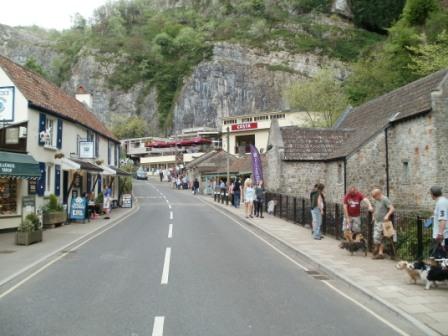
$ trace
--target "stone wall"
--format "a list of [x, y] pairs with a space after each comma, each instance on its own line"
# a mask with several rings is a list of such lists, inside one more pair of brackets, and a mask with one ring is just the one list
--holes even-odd
[[389, 172], [390, 194], [395, 204], [400, 207], [425, 208], [432, 208], [433, 202], [428, 193], [430, 186], [436, 183], [437, 171], [437, 142], [434, 136], [434, 118], [430, 114], [425, 116], [416, 118], [397, 124], [390, 128], [388, 132], [389, 150]]
[[325, 188], [324, 193], [327, 201], [335, 203], [341, 203], [344, 195], [344, 160], [326, 163], [325, 180]]
[[383, 131], [371, 139], [371, 141], [366, 144], [353, 154], [347, 158], [347, 187], [353, 185], [357, 187], [362, 193], [369, 194], [374, 187], [380, 187], [386, 194], [386, 163], [385, 136]]

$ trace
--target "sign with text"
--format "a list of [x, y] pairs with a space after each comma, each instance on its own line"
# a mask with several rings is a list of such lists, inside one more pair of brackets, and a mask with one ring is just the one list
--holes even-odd
[[22, 221], [25, 220], [26, 216], [29, 214], [35, 214], [36, 212], [36, 200], [35, 196], [23, 196], [22, 199]]
[[94, 158], [94, 142], [92, 141], [80, 141], [79, 144], [80, 151], [79, 153], [79, 157], [82, 158], [86, 158], [90, 159]]
[[36, 195], [37, 191], [37, 180], [28, 180], [28, 195]]
[[12, 128], [7, 128], [5, 131], [5, 144], [18, 144], [19, 142], [19, 127], [10, 127]]
[[3, 162], [1, 163], [0, 164], [0, 172], [4, 174], [11, 173], [15, 172], [16, 167], [15, 163]]
[[83, 220], [85, 219], [86, 211], [86, 198], [77, 197], [76, 198], [72, 198], [71, 202], [70, 211], [70, 219], [73, 220]]
[[0, 122], [3, 122], [14, 121], [14, 87], [0, 87]]
[[231, 130], [234, 131], [243, 131], [247, 130], [256, 129], [258, 128], [258, 123], [256, 122], [250, 122], [252, 123], [235, 124], [231, 125]]
[[122, 197], [122, 208], [132, 208], [132, 195], [130, 194], [123, 194]]

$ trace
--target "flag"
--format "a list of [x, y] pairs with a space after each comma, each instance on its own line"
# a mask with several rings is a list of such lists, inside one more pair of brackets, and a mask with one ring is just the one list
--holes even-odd
[[258, 184], [260, 182], [259, 181], [263, 180], [262, 164], [260, 155], [257, 149], [254, 145], [250, 145], [250, 150], [252, 162], [252, 179], [254, 184]]

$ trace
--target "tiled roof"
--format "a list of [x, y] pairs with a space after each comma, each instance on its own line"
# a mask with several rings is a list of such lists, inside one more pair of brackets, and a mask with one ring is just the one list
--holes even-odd
[[284, 156], [283, 160], [288, 161], [305, 161], [324, 160], [329, 159], [335, 150], [342, 146], [352, 133], [352, 131], [347, 130], [325, 129], [300, 128], [296, 126], [281, 127], [281, 131], [284, 147]]
[[33, 72], [0, 55], [0, 66], [10, 78], [29, 102], [30, 106], [47, 111], [68, 120], [78, 123], [99, 133], [104, 136], [113, 140], [118, 141], [114, 136], [110, 130], [108, 130], [102, 122], [80, 102], [55, 85]]
[[432, 74], [370, 101], [354, 109], [340, 122], [339, 127], [343, 129], [354, 129], [353, 135], [344, 142], [332, 155], [334, 157], [339, 157], [348, 155], [364, 144], [368, 140], [373, 136], [386, 127], [392, 118], [396, 122], [431, 110], [431, 92], [437, 89], [438, 86], [448, 74], [448, 68]]
[[[252, 173], [252, 160], [250, 155], [246, 155], [234, 161], [230, 166], [230, 172], [235, 173], [241, 174], [245, 174]], [[262, 167], [265, 168], [267, 164], [266, 154], [261, 154], [260, 156], [262, 164]]]

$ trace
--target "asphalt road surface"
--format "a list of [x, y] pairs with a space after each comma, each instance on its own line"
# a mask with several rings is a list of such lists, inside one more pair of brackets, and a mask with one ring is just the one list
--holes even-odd
[[[130, 217], [62, 258], [34, 276], [0, 300], [0, 336], [83, 335], [156, 336], [237, 336], [254, 335], [258, 336], [329, 335], [405, 335], [413, 330], [407, 325], [391, 321], [386, 315], [389, 325], [342, 296], [327, 285], [304, 271], [300, 266], [276, 251], [242, 225], [193, 196], [190, 191], [173, 191], [168, 183], [135, 182], [135, 191], [140, 209]], [[381, 309], [371, 307], [380, 313]]]

